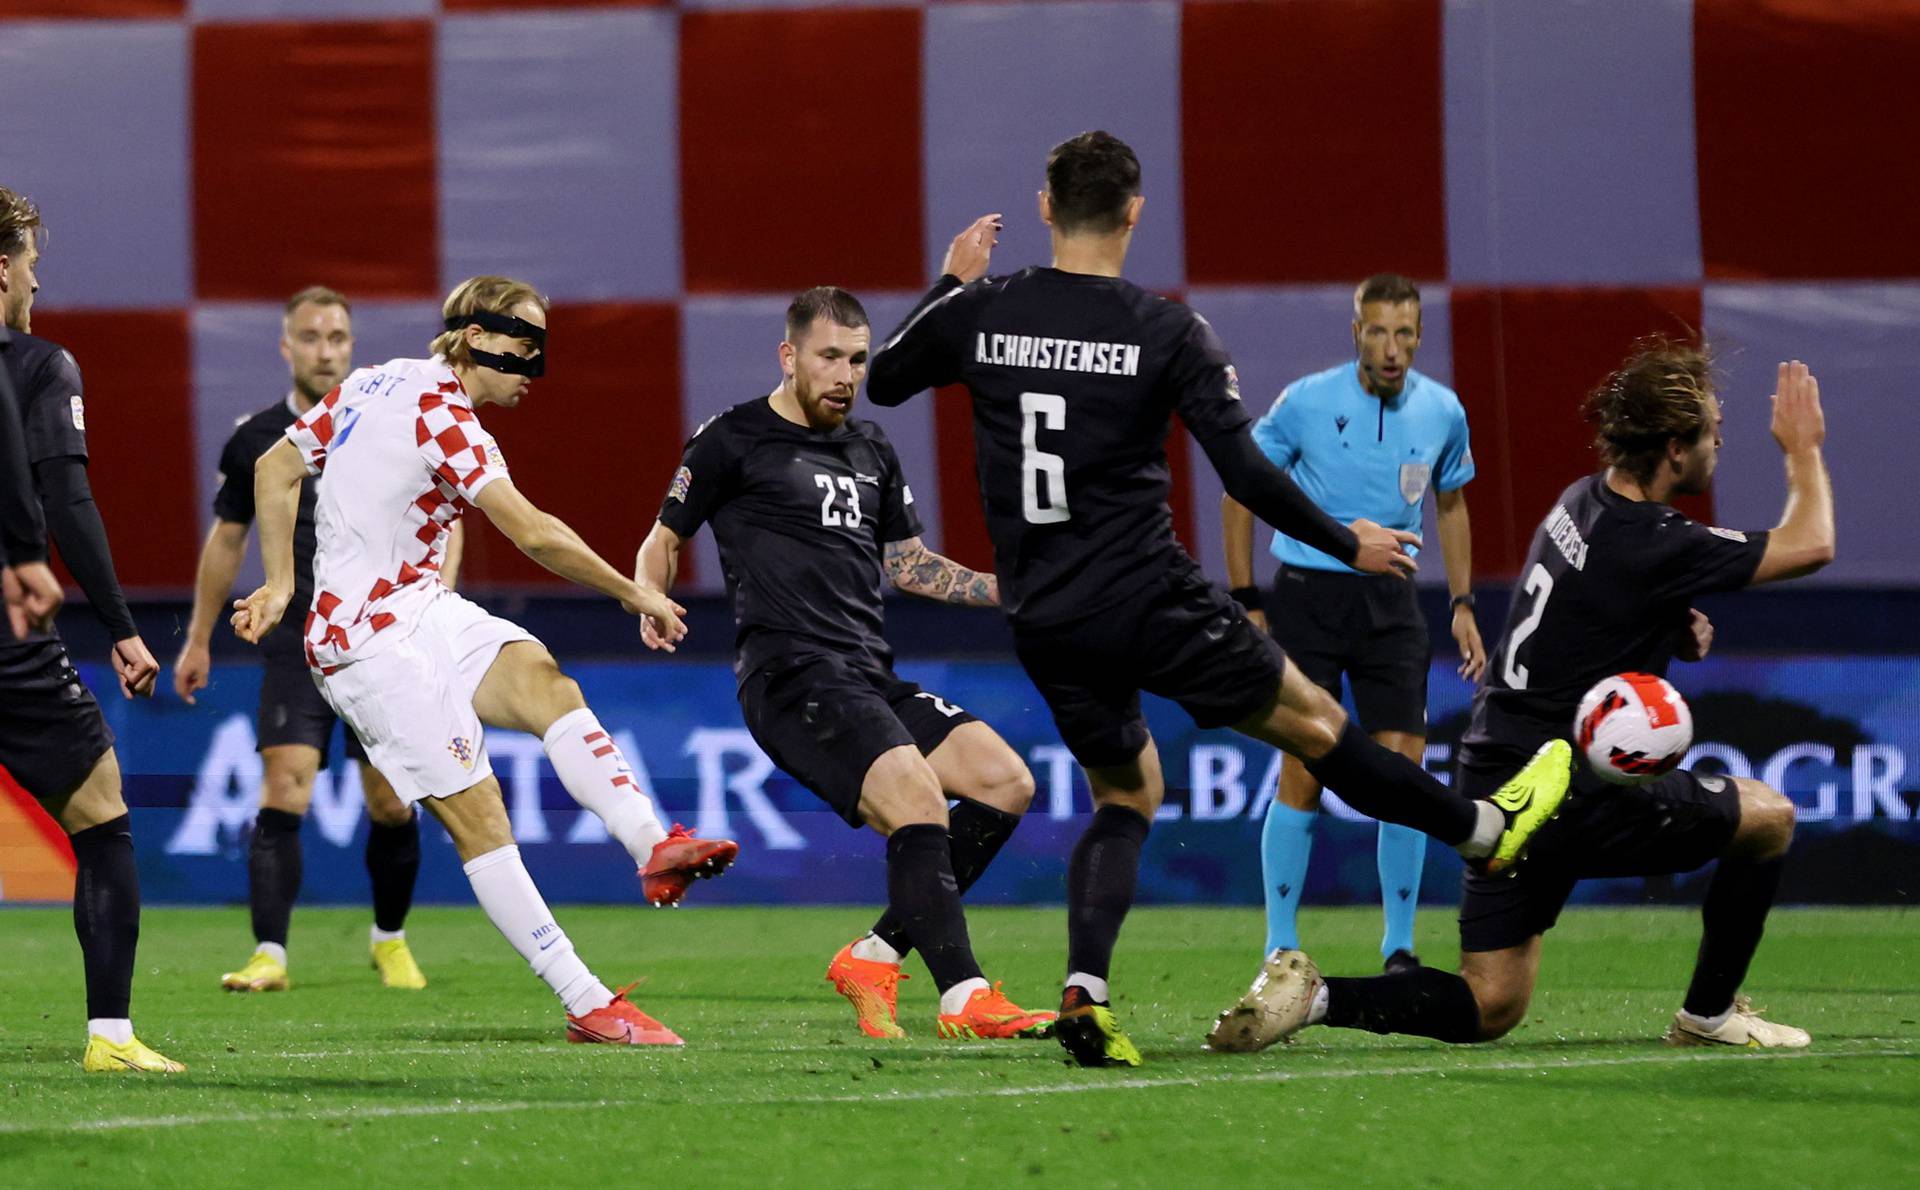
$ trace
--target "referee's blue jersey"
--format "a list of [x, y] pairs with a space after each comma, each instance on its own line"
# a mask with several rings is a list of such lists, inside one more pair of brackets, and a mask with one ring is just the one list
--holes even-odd
[[[1356, 363], [1351, 360], [1290, 383], [1254, 427], [1254, 439], [1269, 458], [1285, 471], [1323, 511], [1342, 523], [1365, 517], [1390, 528], [1420, 532], [1425, 494], [1429, 486], [1452, 492], [1475, 477], [1465, 411], [1454, 391], [1411, 368], [1399, 397], [1385, 402], [1362, 388]], [[1275, 532], [1270, 551], [1284, 566], [1358, 573], [1332, 556]]]

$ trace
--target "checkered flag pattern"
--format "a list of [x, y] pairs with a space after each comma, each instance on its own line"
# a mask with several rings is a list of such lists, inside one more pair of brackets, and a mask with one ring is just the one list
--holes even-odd
[[[1511, 574], [1551, 496], [1591, 458], [1574, 406], [1636, 335], [1702, 328], [1721, 350], [1732, 398], [1714, 517], [1736, 527], [1771, 524], [1782, 492], [1763, 401], [1776, 359], [1807, 358], [1826, 382], [1847, 549], [1822, 582], [1913, 582], [1902, 477], [1920, 406], [1905, 397], [1911, 329], [1920, 319], [1920, 237], [1904, 234], [1920, 156], [1908, 152], [1920, 19], [1916, 0], [1347, 0], [804, 4], [731, 0], [0, 0], [0, 105], [13, 129], [0, 180], [37, 198], [51, 226], [34, 329], [71, 346], [86, 372], [95, 481], [125, 579], [133, 588], [188, 588], [226, 432], [285, 391], [276, 342], [281, 301], [306, 284], [332, 285], [354, 298], [359, 363], [424, 354], [444, 291], [479, 271], [525, 276], [554, 297], [550, 371], [520, 410], [482, 413], [516, 463], [516, 483], [618, 560], [644, 535], [692, 426], [774, 384], [784, 299], [825, 281], [857, 291], [883, 334], [930, 278], [950, 237], [980, 212], [1006, 213], [999, 269], [1046, 261], [1034, 200], [1047, 147], [1090, 126], [1113, 129], [1140, 152], [1148, 201], [1129, 267], [1136, 280], [1195, 304], [1232, 347], [1248, 401], [1262, 407], [1288, 380], [1348, 355], [1351, 285], [1383, 268], [1415, 275], [1427, 296], [1422, 368], [1460, 389], [1481, 474], [1470, 490], [1480, 574]], [[881, 414], [919, 496], [931, 543], [973, 564], [987, 561], [963, 396]], [[1175, 521], [1193, 549], [1220, 574], [1216, 480], [1176, 434]], [[471, 546], [469, 577], [483, 584], [556, 582], [486, 531]], [[703, 538], [691, 582], [714, 590], [720, 572]]]

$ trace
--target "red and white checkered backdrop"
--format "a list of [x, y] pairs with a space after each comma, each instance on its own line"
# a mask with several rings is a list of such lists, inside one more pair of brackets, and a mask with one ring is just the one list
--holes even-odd
[[[1715, 516], [1736, 526], [1771, 523], [1782, 491], [1763, 401], [1775, 359], [1806, 357], [1825, 381], [1846, 548], [1827, 581], [1913, 583], [1907, 457], [1920, 434], [1908, 349], [1920, 316], [1920, 237], [1911, 232], [1920, 1], [1900, 0], [1349, 0], [822, 4], [496, 0], [0, 0], [0, 182], [37, 198], [51, 228], [34, 328], [71, 346], [86, 371], [95, 482], [124, 579], [136, 589], [188, 587], [227, 428], [285, 390], [275, 339], [284, 296], [318, 282], [355, 299], [359, 363], [423, 353], [444, 290], [477, 271], [523, 275], [553, 295], [552, 370], [523, 409], [488, 415], [522, 486], [622, 565], [647, 528], [687, 432], [714, 411], [772, 387], [782, 302], [796, 288], [832, 281], [863, 295], [882, 334], [930, 278], [952, 233], [982, 210], [1008, 213], [997, 267], [1044, 262], [1046, 241], [1032, 209], [1046, 147], [1089, 126], [1113, 129], [1141, 153], [1148, 202], [1131, 274], [1205, 312], [1233, 348], [1250, 401], [1346, 355], [1351, 284], [1382, 268], [1414, 274], [1428, 294], [1421, 367], [1459, 388], [1471, 416], [1481, 477], [1470, 490], [1481, 574], [1510, 574], [1551, 495], [1587, 464], [1575, 401], [1639, 333], [1701, 326], [1725, 354], [1733, 395]], [[970, 562], [986, 559], [964, 401], [950, 397], [880, 414], [910, 470], [935, 544]], [[1175, 505], [1183, 536], [1218, 574], [1217, 482], [1177, 440]], [[480, 536], [470, 574], [498, 584], [553, 582], [498, 539]], [[705, 543], [694, 582], [711, 590], [719, 577]]]

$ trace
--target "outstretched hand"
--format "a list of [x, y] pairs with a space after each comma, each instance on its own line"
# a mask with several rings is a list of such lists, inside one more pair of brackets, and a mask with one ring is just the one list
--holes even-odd
[[1419, 536], [1411, 532], [1386, 528], [1363, 517], [1348, 524], [1360, 544], [1351, 565], [1357, 570], [1371, 574], [1394, 574], [1404, 578], [1413, 575], [1417, 570], [1415, 559], [1405, 551], [1408, 546], [1418, 547], [1421, 543]]
[[1772, 434], [1784, 453], [1793, 454], [1819, 448], [1825, 440], [1824, 412], [1820, 404], [1818, 382], [1804, 363], [1796, 360], [1779, 363], [1775, 391], [1772, 397]]
[[623, 609], [641, 618], [641, 639], [648, 649], [675, 652], [677, 644], [687, 634], [687, 627], [681, 618], [687, 610], [662, 592], [643, 587], [635, 587], [635, 594], [622, 602]]
[[249, 644], [256, 644], [275, 628], [282, 618], [290, 601], [291, 592], [275, 590], [272, 586], [263, 584], [245, 598], [234, 601], [230, 622], [237, 636]]
[[989, 266], [991, 254], [1002, 226], [1000, 213], [982, 215], [954, 238], [943, 261], [942, 272], [956, 277], [964, 284], [985, 275]]

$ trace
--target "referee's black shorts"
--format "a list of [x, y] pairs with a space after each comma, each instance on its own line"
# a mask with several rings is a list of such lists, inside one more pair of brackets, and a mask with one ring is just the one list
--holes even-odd
[[749, 734], [774, 763], [822, 799], [852, 827], [864, 826], [858, 809], [866, 773], [883, 753], [900, 746], [916, 746], [923, 756], [931, 754], [958, 726], [977, 720], [973, 715], [891, 672], [822, 652], [793, 651], [773, 658], [746, 676], [736, 693]]
[[[1577, 882], [1583, 879], [1668, 875], [1693, 871], [1721, 855], [1731, 843], [1741, 818], [1739, 790], [1731, 778], [1677, 770], [1640, 786], [1618, 786], [1603, 781], [1577, 761], [1568, 798], [1558, 816], [1538, 830], [1525, 859], [1510, 877], [1485, 877], [1469, 869], [1464, 873], [1459, 925], [1463, 953], [1508, 949], [1552, 928]], [[1468, 797], [1483, 798], [1492, 794], [1524, 764], [1527, 754], [1513, 749], [1509, 757], [1496, 763], [1464, 752], [1456, 766], [1454, 787]]]
[[1427, 626], [1412, 583], [1398, 577], [1282, 567], [1264, 604], [1271, 634], [1305, 675], [1339, 700], [1343, 676], [1351, 688], [1357, 721], [1367, 733], [1397, 732], [1426, 735], [1427, 684], [1431, 655]]
[[60, 639], [48, 637], [22, 642], [0, 644], [0, 762], [23, 789], [42, 802], [59, 801], [79, 788], [115, 741], [94, 696], [81, 681]]
[[[326, 769], [334, 726], [339, 720], [320, 692], [300, 647], [263, 649], [263, 672], [256, 723], [256, 749], [285, 745], [305, 745], [318, 749], [321, 767]], [[368, 756], [352, 727], [345, 724], [346, 754], [350, 760], [365, 762]]]

